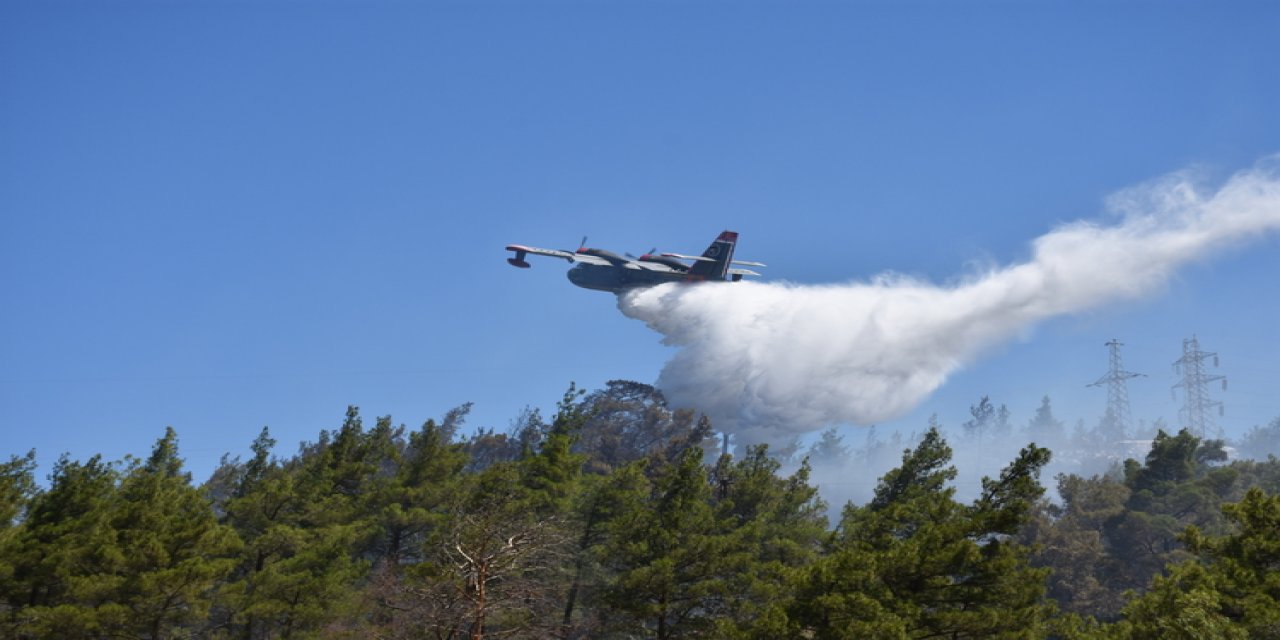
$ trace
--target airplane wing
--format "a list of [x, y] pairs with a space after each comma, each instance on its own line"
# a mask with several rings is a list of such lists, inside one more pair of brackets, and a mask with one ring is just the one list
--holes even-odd
[[566, 251], [546, 249], [516, 245], [508, 245], [505, 250], [513, 251], [519, 253], [531, 253], [536, 255], [540, 255], [563, 258], [572, 261], [574, 257], [573, 253]]
[[565, 251], [538, 248], [519, 245], [507, 245], [506, 250], [515, 252], [515, 256], [507, 259], [508, 263], [519, 268], [529, 268], [531, 265], [525, 260], [526, 254], [540, 255], [565, 259], [572, 262], [575, 254]]
[[747, 269], [743, 269], [731, 268], [727, 270], [728, 274], [732, 276], [759, 276], [762, 275], [754, 271]]
[[531, 266], [525, 259], [527, 254], [539, 255], [564, 259], [570, 262], [579, 262], [597, 265], [607, 266], [611, 264], [608, 260], [595, 256], [560, 250], [547, 249], [517, 245], [507, 245], [506, 250], [515, 252], [515, 257], [507, 259], [508, 263], [516, 267], [527, 268]]
[[577, 262], [595, 265], [606, 266], [610, 266], [614, 264], [606, 259], [596, 256], [579, 253], [571, 253], [569, 260], [572, 262]]
[[678, 271], [664, 264], [648, 261], [633, 261], [624, 266], [628, 268], [638, 269], [666, 273], [678, 273]]

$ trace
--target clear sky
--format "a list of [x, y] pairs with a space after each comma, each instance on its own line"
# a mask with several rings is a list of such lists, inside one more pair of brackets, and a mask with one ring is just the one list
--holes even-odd
[[[698, 252], [724, 228], [741, 232], [737, 257], [768, 263], [767, 278], [798, 283], [848, 283], [891, 269], [944, 283], [983, 263], [1025, 260], [1032, 240], [1066, 221], [1098, 218], [1109, 193], [1193, 165], [1222, 178], [1280, 150], [1280, 5], [1272, 2], [163, 2], [4, 2], [0, 14], [0, 455], [36, 450], [45, 470], [60, 455], [143, 455], [170, 424], [197, 479], [205, 478], [223, 452], [241, 456], [262, 426], [270, 426], [284, 453], [341, 422], [346, 405], [414, 427], [466, 401], [476, 403], [469, 426], [505, 429], [526, 405], [550, 410], [571, 380], [591, 390], [617, 378], [652, 382], [671, 353], [647, 327], [618, 313], [613, 295], [573, 288], [560, 261], [545, 259], [526, 272], [504, 263], [506, 243], [573, 249], [580, 238], [616, 251]], [[1008, 407], [1022, 425], [1047, 393], [1063, 419], [1095, 421], [1105, 407], [1105, 390], [1084, 387], [1107, 372], [1106, 340], [1123, 340], [1126, 368], [1149, 375], [1130, 384], [1134, 418], [1175, 420], [1179, 403], [1169, 397], [1183, 338], [1196, 334], [1230, 381], [1223, 424], [1231, 436], [1280, 415], [1279, 240], [1272, 235], [1192, 265], [1152, 297], [1048, 321], [961, 371], [915, 411], [890, 425], [917, 431], [931, 413], [955, 427], [984, 393]]]

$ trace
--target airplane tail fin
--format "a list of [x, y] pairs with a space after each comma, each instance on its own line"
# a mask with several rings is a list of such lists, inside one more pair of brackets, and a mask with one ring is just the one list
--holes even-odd
[[689, 271], [690, 276], [701, 276], [709, 280], [723, 280], [727, 274], [738, 236], [737, 232], [727, 230], [722, 232], [712, 244], [703, 252], [702, 258], [708, 259], [696, 261]]

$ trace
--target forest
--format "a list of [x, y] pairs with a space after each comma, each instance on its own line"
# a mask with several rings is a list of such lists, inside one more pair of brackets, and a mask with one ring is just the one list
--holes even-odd
[[[1108, 456], [1107, 421], [1070, 431], [1054, 418], [1049, 398], [1025, 426], [1012, 425], [1007, 411], [983, 397], [955, 432], [934, 421], [909, 438], [850, 447], [832, 430], [810, 446], [725, 446], [706, 417], [668, 407], [659, 390], [636, 382], [614, 381], [590, 394], [571, 386], [550, 418], [529, 410], [505, 430], [463, 430], [469, 404], [411, 430], [385, 416], [367, 423], [357, 407], [289, 455], [264, 427], [246, 459], [225, 456], [208, 481], [196, 483], [184, 469], [176, 431], [167, 428], [147, 455], [118, 461], [58, 459], [45, 482], [37, 482], [35, 451], [0, 464], [0, 638], [296, 638], [474, 639], [487, 638], [807, 638], [1280, 638], [1280, 423], [1280, 418], [1233, 443], [1148, 424], [1149, 452], [1126, 460]], [[876, 451], [891, 451], [892, 462], [862, 499], [829, 505], [814, 475], [869, 466]], [[1010, 442], [1000, 467], [963, 492], [957, 488], [957, 451]]]

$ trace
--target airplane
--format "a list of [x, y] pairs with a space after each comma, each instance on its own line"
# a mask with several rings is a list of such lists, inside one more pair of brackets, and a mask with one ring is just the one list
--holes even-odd
[[[738, 282], [745, 276], [759, 276], [759, 273], [732, 265], [764, 267], [763, 263], [732, 260], [738, 233], [726, 230], [720, 234], [700, 256], [665, 253], [654, 255], [653, 250], [637, 258], [629, 254], [625, 257], [606, 250], [585, 247], [586, 237], [575, 252], [514, 245], [506, 245], [506, 250], [514, 252], [514, 257], [506, 259], [508, 263], [520, 269], [532, 266], [524, 259], [530, 254], [560, 258], [576, 264], [568, 272], [568, 280], [580, 287], [619, 294], [635, 288], [647, 287], [670, 282]], [[684, 260], [693, 261], [693, 265], [685, 264]]]

